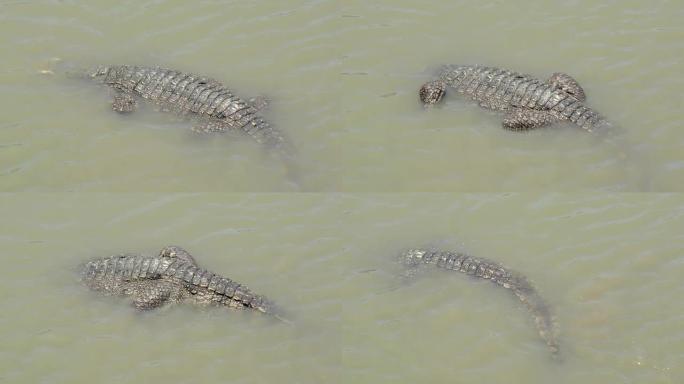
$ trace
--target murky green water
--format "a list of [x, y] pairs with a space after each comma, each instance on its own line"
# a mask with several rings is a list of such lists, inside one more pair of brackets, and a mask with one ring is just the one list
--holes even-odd
[[[0, 1], [0, 248], [0, 383], [151, 382], [321, 383], [441, 382], [678, 383], [684, 381], [684, 326], [683, 287], [684, 194], [661, 194], [684, 191], [684, 141], [681, 106], [684, 3], [673, 1], [568, 2], [388, 1], [6, 1]], [[42, 73], [54, 56], [74, 64], [122, 63], [161, 66], [208, 75], [224, 82], [244, 99], [263, 94], [272, 100], [265, 117], [288, 136], [296, 148], [297, 181], [283, 164], [246, 138], [234, 135], [199, 136], [190, 132], [191, 122], [146, 108], [125, 117], [110, 111], [111, 93], [97, 85]], [[85, 259], [125, 252], [155, 253], [167, 243], [187, 247], [201, 265], [243, 283], [287, 309], [293, 325], [276, 323], [256, 313], [179, 306], [140, 314], [124, 300], [97, 296], [79, 285], [73, 268]], [[569, 73], [583, 85], [591, 105], [615, 124], [616, 130], [605, 136], [592, 135], [567, 125], [522, 134], [503, 131], [500, 117], [451, 94], [439, 108], [422, 109], [416, 90], [444, 63], [483, 64], [507, 68], [545, 78], [557, 70]], [[497, 261], [528, 276], [551, 306], [561, 329], [562, 362], [553, 361], [522, 304], [498, 287], [456, 273], [434, 272], [407, 283], [393, 257], [401, 250], [415, 245], [460, 250]]]
[[[297, 147], [302, 176], [298, 189], [310, 191], [493, 191], [564, 190], [683, 191], [684, 168], [681, 105], [684, 4], [677, 1], [568, 2], [551, 4], [539, 0], [522, 5], [500, 1], [277, 1], [248, 2], [72, 1], [4, 1], [0, 6], [0, 46], [4, 56], [0, 77], [0, 105], [4, 106], [0, 129], [0, 182], [4, 190], [65, 191], [293, 191], [282, 165], [266, 156], [251, 142], [230, 137], [198, 138], [188, 133], [189, 124], [158, 113], [121, 117], [109, 111], [109, 93], [102, 88], [37, 74], [51, 56], [77, 63], [126, 63], [163, 66], [210, 75], [225, 82], [244, 98], [263, 93], [274, 101], [267, 118], [289, 135]], [[416, 96], [418, 87], [431, 77], [430, 69], [445, 63], [474, 63], [505, 67], [545, 78], [555, 71], [569, 72], [585, 87], [591, 105], [617, 124], [618, 135], [608, 143], [572, 127], [557, 127], [521, 135], [502, 130], [500, 117], [453, 96], [439, 110], [423, 111]]]
[[[617, 382], [678, 383], [684, 376], [682, 298], [684, 197], [675, 195], [474, 195], [416, 194], [364, 195], [200, 194], [196, 195], [14, 194], [1, 196], [2, 234], [3, 266], [0, 273], [0, 379], [4, 382], [227, 382], [531, 382], [594, 383]], [[73, 267], [85, 259], [127, 251], [151, 253], [172, 242], [191, 250], [201, 265], [224, 274], [264, 294], [288, 310], [292, 326], [270, 321], [258, 313], [176, 307], [145, 314], [135, 313], [125, 300], [96, 296], [77, 284]], [[526, 274], [552, 307], [561, 329], [562, 363], [554, 362], [535, 330], [530, 316], [516, 299], [494, 285], [454, 273], [432, 273], [406, 285], [399, 277], [400, 268], [391, 260], [398, 251], [416, 245], [432, 245], [447, 249], [464, 249], [475, 255], [495, 259]]]

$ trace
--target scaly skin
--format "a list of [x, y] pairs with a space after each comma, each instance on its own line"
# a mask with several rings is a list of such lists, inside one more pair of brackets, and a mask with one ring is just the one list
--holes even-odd
[[220, 132], [235, 129], [243, 131], [260, 143], [268, 146], [282, 149], [288, 145], [283, 135], [258, 115], [258, 103], [246, 102], [236, 96], [220, 82], [206, 77], [158, 67], [146, 67], [121, 65], [101, 66], [91, 70], [79, 71], [69, 73], [74, 77], [83, 77], [92, 78], [109, 86], [117, 91], [113, 104], [113, 109], [120, 112], [132, 112], [136, 106], [135, 97], [140, 97], [160, 106], [162, 110], [172, 111], [184, 115], [194, 115], [202, 120], [202, 125], [195, 130], [206, 132]]
[[265, 297], [252, 293], [248, 288], [229, 279], [213, 273], [197, 266], [192, 256], [180, 247], [170, 246], [162, 249], [158, 256], [151, 257], [128, 254], [108, 257], [89, 261], [81, 266], [81, 278], [85, 285], [91, 289], [110, 295], [118, 295], [133, 296], [134, 300], [133, 305], [139, 309], [153, 309], [168, 303], [188, 302], [200, 305], [216, 305], [234, 308], [248, 308], [275, 315], [273, 306]]
[[415, 268], [421, 265], [428, 264], [434, 265], [440, 268], [457, 271], [479, 278], [489, 280], [500, 286], [509, 290], [521, 300], [533, 315], [538, 332], [549, 348], [556, 359], [559, 353], [556, 326], [549, 308], [534, 288], [525, 277], [505, 268], [499, 264], [482, 258], [477, 258], [459, 253], [440, 251], [432, 251], [420, 249], [412, 249], [400, 254], [401, 262], [407, 266]]
[[439, 74], [439, 79], [423, 84], [418, 95], [425, 104], [435, 104], [440, 101], [449, 87], [475, 101], [484, 108], [506, 112], [503, 124], [504, 128], [512, 130], [523, 130], [536, 128], [562, 121], [568, 121], [586, 130], [591, 132], [609, 124], [602, 116], [592, 109], [584, 105], [585, 97], [584, 92], [577, 82], [567, 74], [555, 73], [546, 83], [530, 76], [492, 67], [448, 65], [442, 68]]

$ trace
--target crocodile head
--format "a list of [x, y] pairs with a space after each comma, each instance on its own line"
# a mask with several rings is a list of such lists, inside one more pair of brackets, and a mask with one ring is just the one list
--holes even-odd
[[422, 102], [429, 105], [438, 103], [442, 99], [444, 95], [446, 90], [446, 86], [445, 82], [440, 80], [427, 82], [420, 88], [419, 95]]

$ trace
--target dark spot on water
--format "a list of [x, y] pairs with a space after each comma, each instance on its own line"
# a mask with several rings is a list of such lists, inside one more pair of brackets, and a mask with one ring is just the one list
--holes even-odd
[[15, 173], [21, 170], [23, 168], [19, 167], [16, 167], [9, 169], [1, 173], [0, 174], [1, 175], [7, 175]]
[[8, 148], [12, 147], [23, 146], [23, 143], [9, 143], [7, 144], [0, 144], [0, 148]]

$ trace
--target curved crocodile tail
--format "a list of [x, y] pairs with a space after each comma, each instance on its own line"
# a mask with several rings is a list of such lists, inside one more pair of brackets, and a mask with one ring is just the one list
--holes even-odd
[[560, 351], [558, 341], [557, 325], [549, 307], [535, 289], [525, 279], [523, 283], [519, 283], [517, 288], [511, 288], [513, 292], [526, 307], [533, 316], [536, 328], [540, 336], [544, 341], [548, 347], [554, 359], [560, 359]]
[[416, 267], [422, 264], [431, 264], [440, 268], [458, 271], [475, 277], [489, 280], [500, 286], [510, 290], [515, 296], [519, 298], [532, 314], [539, 334], [549, 348], [554, 359], [559, 359], [559, 349], [556, 326], [553, 316], [548, 306], [529, 281], [523, 276], [504, 267], [500, 264], [483, 258], [477, 258], [460, 253], [441, 251], [432, 251], [421, 249], [410, 249], [401, 254], [402, 261], [406, 266]]

